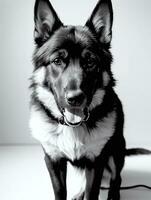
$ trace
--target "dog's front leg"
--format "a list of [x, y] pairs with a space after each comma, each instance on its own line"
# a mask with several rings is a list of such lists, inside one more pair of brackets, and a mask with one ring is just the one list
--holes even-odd
[[62, 159], [55, 161], [50, 158], [50, 156], [45, 153], [45, 160], [48, 171], [51, 178], [52, 183], [54, 191], [55, 199], [56, 200], [66, 200], [67, 193], [66, 188], [66, 172], [67, 170], [66, 161]]
[[100, 189], [101, 182], [104, 168], [103, 164], [102, 166], [100, 166], [100, 162], [96, 162], [90, 167], [86, 167], [86, 184], [84, 200], [98, 200]]

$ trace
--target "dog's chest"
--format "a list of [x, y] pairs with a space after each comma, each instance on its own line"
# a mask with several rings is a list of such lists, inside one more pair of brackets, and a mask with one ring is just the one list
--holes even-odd
[[57, 159], [59, 157], [66, 157], [71, 160], [80, 159], [81, 157], [85, 157], [90, 159], [92, 160], [97, 156], [98, 156], [103, 148], [114, 132], [115, 120], [116, 116], [115, 112], [113, 112], [109, 113], [107, 117], [106, 117], [101, 121], [97, 123], [97, 128], [96, 128], [89, 130], [88, 129], [85, 124], [76, 128], [68, 127], [70, 126], [59, 125], [55, 125], [51, 124], [44, 119], [44, 115], [38, 111], [36, 111], [36, 113], [32, 116], [31, 114], [31, 119], [30, 123], [32, 134], [35, 138], [39, 140], [43, 146], [45, 150], [53, 159]]
[[104, 146], [112, 135], [113, 133], [113, 126], [108, 124], [108, 122], [100, 123], [99, 122], [98, 128], [97, 128], [93, 130], [89, 131], [85, 125], [81, 125], [83, 126], [77, 128], [73, 128], [65, 126], [62, 129], [62, 131], [57, 138], [57, 145], [59, 148], [60, 152], [61, 152], [68, 158], [73, 161], [76, 159], [80, 159], [81, 157], [85, 157], [90, 159], [92, 160], [97, 156], [99, 155]]

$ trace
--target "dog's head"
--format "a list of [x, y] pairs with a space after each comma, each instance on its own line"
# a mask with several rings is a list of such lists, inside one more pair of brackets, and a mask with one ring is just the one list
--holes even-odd
[[110, 51], [109, 51], [112, 34], [112, 25], [113, 17], [111, 1], [109, 0], [100, 0], [96, 6], [90, 17], [84, 26], [66, 26], [61, 22], [52, 6], [48, 0], [37, 0], [35, 4], [35, 30], [34, 35], [37, 46], [34, 54], [35, 72], [41, 68], [45, 71], [45, 74], [42, 82], [45, 87], [53, 93], [56, 103], [61, 111], [62, 110], [67, 121], [71, 124], [79, 123], [87, 117], [88, 110], [92, 110], [96, 106], [100, 105], [107, 89], [113, 86], [114, 82], [110, 68], [112, 57]]

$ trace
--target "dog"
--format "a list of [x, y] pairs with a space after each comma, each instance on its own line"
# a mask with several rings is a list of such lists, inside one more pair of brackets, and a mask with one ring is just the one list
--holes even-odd
[[114, 90], [115, 82], [111, 69], [112, 59], [112, 55], [110, 50], [112, 35], [113, 13], [111, 0], [99, 0], [90, 17], [84, 26], [68, 26], [63, 24], [49, 1], [47, 0], [36, 0], [34, 10], [34, 20], [35, 24], [34, 37], [36, 47], [33, 56], [34, 69], [31, 80], [31, 107], [30, 126], [32, 135], [41, 143], [45, 154], [45, 160], [51, 179], [54, 191], [55, 200], [66, 200], [67, 196], [66, 179], [68, 161], [73, 167], [81, 169], [85, 175], [85, 189], [72, 199], [79, 200], [98, 200], [103, 173], [105, 169], [111, 174], [110, 187], [108, 194], [108, 200], [120, 200], [121, 171], [124, 165], [125, 155], [133, 152], [126, 149], [125, 141], [123, 133], [124, 115], [121, 102]]

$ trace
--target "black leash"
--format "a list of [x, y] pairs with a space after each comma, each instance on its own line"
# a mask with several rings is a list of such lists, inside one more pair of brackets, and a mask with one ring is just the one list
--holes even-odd
[[[144, 188], [150, 190], [151, 190], [151, 186], [146, 185], [142, 184], [137, 184], [139, 185], [124, 186], [120, 187], [120, 190], [127, 190], [137, 188]], [[109, 190], [110, 188], [109, 187], [105, 187], [101, 186], [100, 189], [105, 190]]]

